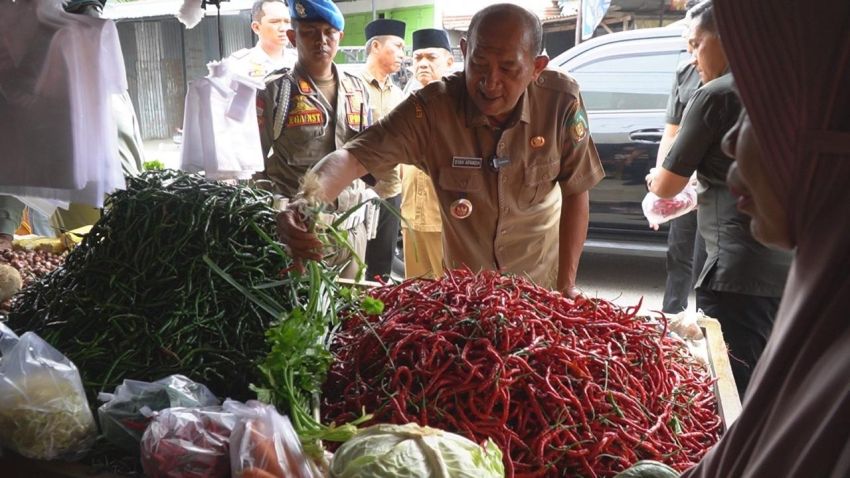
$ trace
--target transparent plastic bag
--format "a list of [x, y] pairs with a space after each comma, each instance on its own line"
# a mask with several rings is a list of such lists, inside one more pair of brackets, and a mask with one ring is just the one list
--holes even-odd
[[697, 192], [696, 187], [689, 183], [682, 191], [672, 198], [666, 199], [661, 198], [651, 192], [647, 193], [642, 202], [642, 208], [645, 216], [650, 224], [658, 225], [664, 223], [688, 213], [697, 207]]
[[224, 410], [235, 414], [239, 418], [231, 436], [230, 450], [231, 464], [231, 477], [236, 478], [272, 478], [277, 477], [300, 478], [312, 478], [321, 476], [304, 454], [299, 440], [288, 418], [279, 414], [273, 406], [256, 401], [249, 401], [244, 404], [231, 400], [226, 400], [223, 406]]
[[141, 438], [141, 461], [146, 477], [151, 478], [228, 478], [230, 474], [229, 440], [237, 419], [234, 414], [223, 411], [221, 407], [207, 407], [203, 408], [169, 408], [156, 413]]
[[80, 459], [90, 448], [96, 439], [96, 427], [92, 413], [88, 405], [78, 370], [72, 362], [33, 332], [24, 333], [18, 341], [13, 338], [14, 334], [4, 326], [2, 330], [0, 372], [0, 445], [26, 457], [43, 460], [61, 459], [68, 460]]
[[116, 388], [114, 394], [101, 393], [98, 398], [105, 403], [98, 408], [98, 418], [104, 437], [111, 443], [132, 454], [138, 454], [140, 440], [150, 421], [152, 412], [175, 407], [187, 407], [194, 408], [220, 405], [218, 400], [206, 386], [195, 382], [182, 375], [172, 375], [151, 383], [133, 380], [126, 380]]
[[0, 363], [2, 363], [3, 355], [8, 354], [12, 349], [16, 345], [20, 339], [16, 334], [1, 321], [0, 322]]

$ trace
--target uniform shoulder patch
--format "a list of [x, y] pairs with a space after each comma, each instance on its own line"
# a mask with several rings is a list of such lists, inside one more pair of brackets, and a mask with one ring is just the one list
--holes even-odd
[[579, 84], [570, 76], [561, 72], [547, 69], [542, 72], [536, 81], [536, 85], [542, 88], [559, 91], [571, 94], [577, 98], [579, 97]]
[[347, 71], [343, 71], [343, 82], [347, 79], [353, 82], [355, 87], [359, 89], [363, 90], [367, 88], [365, 80], [360, 76], [356, 74], [351, 73]]
[[588, 135], [588, 124], [585, 110], [579, 106], [576, 112], [565, 120], [565, 126], [568, 130], [570, 137], [572, 140], [573, 144], [577, 144], [583, 141]]

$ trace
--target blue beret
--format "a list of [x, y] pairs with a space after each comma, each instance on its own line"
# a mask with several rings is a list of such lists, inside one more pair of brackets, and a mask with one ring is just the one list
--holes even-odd
[[344, 31], [344, 18], [341, 12], [334, 2], [330, 0], [290, 0], [290, 15], [293, 21], [323, 21], [340, 31]]
[[427, 28], [414, 31], [412, 35], [413, 45], [413, 51], [426, 48], [442, 48], [451, 51], [451, 47], [448, 35], [446, 31], [441, 29]]
[[377, 36], [389, 35], [399, 37], [403, 39], [405, 35], [405, 30], [406, 26], [404, 22], [392, 19], [376, 19], [365, 26], [365, 35], [367, 40]]

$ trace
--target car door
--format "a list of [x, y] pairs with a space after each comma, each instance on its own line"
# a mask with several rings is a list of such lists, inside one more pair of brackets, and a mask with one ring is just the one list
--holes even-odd
[[680, 62], [689, 60], [681, 34], [677, 31], [658, 38], [640, 38], [609, 42], [582, 52], [563, 64], [563, 68], [579, 82], [585, 106], [588, 113], [590, 130], [606, 172], [606, 178], [591, 191], [591, 210], [590, 225], [592, 233], [626, 233], [663, 238], [665, 231], [654, 232], [648, 229], [640, 204], [646, 192], [644, 178], [655, 164], [658, 148], [665, 124], [666, 103]]

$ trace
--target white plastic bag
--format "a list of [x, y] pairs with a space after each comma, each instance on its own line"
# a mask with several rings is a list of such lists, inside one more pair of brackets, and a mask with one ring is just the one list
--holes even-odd
[[26, 457], [43, 460], [62, 459], [70, 460], [81, 458], [90, 448], [96, 437], [96, 428], [93, 416], [88, 405], [78, 370], [70, 360], [35, 334], [27, 331], [16, 342], [5, 329], [3, 333], [0, 367], [0, 445]]
[[219, 401], [208, 388], [181, 375], [172, 375], [151, 383], [133, 380], [126, 380], [116, 388], [114, 394], [100, 393], [98, 399], [106, 402], [98, 408], [98, 419], [104, 436], [108, 441], [132, 454], [138, 454], [140, 440], [151, 419], [153, 412], [173, 407], [202, 407], [219, 405]]
[[232, 478], [263, 477], [312, 478], [320, 476], [303, 453], [300, 442], [288, 418], [279, 414], [273, 406], [256, 401], [249, 401], [244, 404], [231, 400], [226, 400], [223, 409], [236, 415], [238, 419], [231, 436], [230, 448], [231, 474]]
[[642, 202], [642, 208], [645, 216], [650, 224], [661, 224], [686, 214], [695, 209], [697, 205], [697, 190], [690, 182], [684, 189], [673, 198], [665, 199], [659, 197], [651, 192], [647, 193]]

